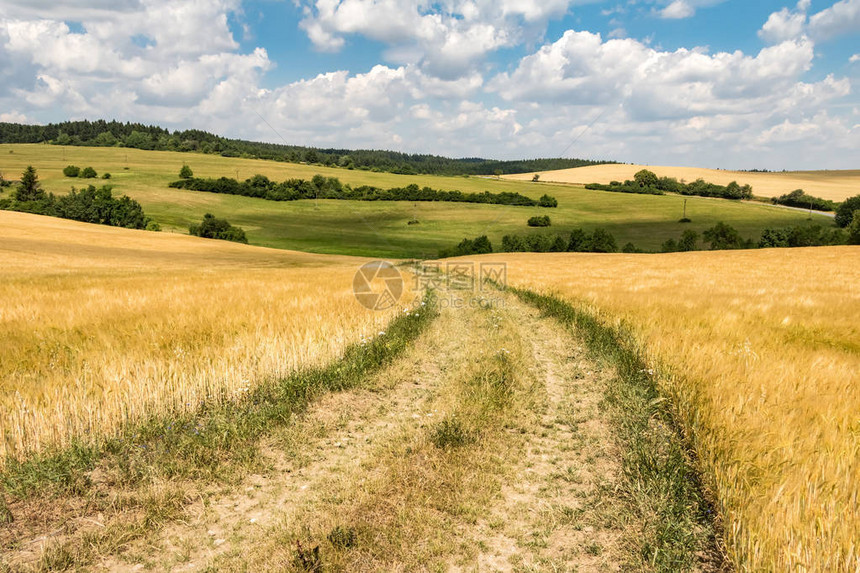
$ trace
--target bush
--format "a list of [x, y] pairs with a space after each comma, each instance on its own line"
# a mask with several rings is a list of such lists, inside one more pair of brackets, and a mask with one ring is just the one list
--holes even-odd
[[528, 226], [533, 227], [548, 227], [552, 224], [549, 216], [535, 216], [528, 219]]
[[678, 242], [678, 250], [685, 252], [697, 250], [696, 249], [699, 236], [695, 231], [688, 229], [683, 232], [679, 241]]
[[159, 232], [162, 230], [160, 224], [154, 221], [150, 220], [147, 224], [146, 226], [146, 230], [149, 231], [155, 232]]
[[581, 228], [578, 228], [573, 230], [570, 234], [568, 248], [567, 247], [568, 252], [586, 252], [588, 249], [590, 240], [588, 236]]
[[97, 177], [97, 172], [91, 167], [86, 167], [80, 171], [79, 178], [93, 178]]
[[775, 204], [821, 211], [832, 211], [836, 208], [836, 204], [831, 201], [808, 195], [802, 189], [798, 189], [787, 194], [770, 199]]
[[202, 224], [189, 226], [189, 234], [196, 236], [206, 238], [225, 240], [248, 244], [245, 232], [242, 228], [236, 227], [232, 225], [227, 221], [223, 219], [219, 219], [208, 213], [204, 217]]
[[743, 248], [744, 243], [737, 230], [725, 223], [719, 222], [713, 227], [704, 231], [703, 236], [705, 241], [710, 243], [710, 250], [738, 249]]
[[108, 180], [112, 178], [111, 174], [106, 172], [106, 173], [103, 174], [101, 178], [105, 180]]
[[852, 222], [847, 226], [847, 244], [854, 245], [860, 245], [860, 210], [856, 210], [853, 214]]
[[77, 178], [80, 174], [80, 168], [73, 165], [69, 165], [63, 169], [63, 173], [65, 177], [72, 178]]
[[617, 252], [618, 248], [614, 236], [604, 229], [597, 228], [593, 233], [590, 242], [590, 252], [601, 253], [612, 253]]
[[54, 204], [54, 216], [90, 223], [135, 229], [145, 229], [149, 221], [144, 214], [140, 204], [126, 196], [122, 196], [118, 198], [112, 197], [112, 186], [106, 185], [98, 189], [91, 184], [85, 189], [78, 191], [74, 189], [67, 195], [57, 198]]
[[556, 208], [558, 205], [558, 201], [553, 197], [546, 194], [540, 198], [538, 203], [540, 207], [551, 208]]
[[848, 226], [852, 221], [854, 212], [860, 209], [860, 195], [853, 196], [840, 204], [836, 211], [835, 221], [838, 226], [844, 228]]
[[180, 168], [179, 175], [180, 179], [189, 179], [193, 177], [193, 172], [189, 166], [184, 163], [181, 169]]
[[445, 258], [472, 255], [475, 254], [487, 254], [493, 252], [492, 245], [487, 236], [483, 235], [474, 239], [463, 239], [456, 247], [449, 249], [442, 249], [439, 254], [439, 258]]

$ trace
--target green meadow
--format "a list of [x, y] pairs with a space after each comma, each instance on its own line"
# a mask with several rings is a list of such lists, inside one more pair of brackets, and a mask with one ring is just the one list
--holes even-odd
[[[809, 214], [762, 204], [693, 197], [687, 198], [686, 213], [693, 223], [681, 224], [685, 198], [677, 196], [630, 195], [586, 190], [580, 186], [504, 180], [490, 178], [405, 175], [189, 153], [150, 151], [122, 148], [64, 147], [41, 144], [0, 144], [0, 171], [6, 179], [17, 179], [27, 165], [34, 165], [46, 190], [60, 195], [73, 187], [107, 183], [99, 179], [72, 179], [62, 176], [65, 165], [92, 166], [100, 176], [107, 171], [115, 194], [126, 194], [140, 202], [146, 213], [168, 232], [187, 233], [189, 225], [200, 221], [205, 213], [211, 213], [245, 229], [251, 244], [310, 252], [402, 258], [429, 258], [460, 240], [486, 234], [497, 247], [505, 234], [566, 233], [577, 226], [589, 230], [602, 226], [614, 235], [619, 247], [629, 242], [645, 250], [657, 250], [666, 239], [678, 237], [685, 228], [701, 232], [721, 220], [738, 229], [742, 236], [757, 239], [763, 228], [810, 224]], [[460, 190], [464, 192], [518, 192], [536, 199], [547, 192], [559, 200], [558, 208], [550, 209], [455, 203], [365, 202], [331, 200], [280, 202], [167, 188], [183, 164], [188, 164], [198, 177], [230, 177], [245, 179], [259, 172], [274, 180], [310, 178], [317, 174], [338, 177], [343, 183], [390, 188], [416, 184], [442, 190]], [[526, 220], [537, 214], [549, 214], [553, 226], [537, 231], [526, 226]], [[813, 213], [811, 222], [831, 226], [831, 218]]]

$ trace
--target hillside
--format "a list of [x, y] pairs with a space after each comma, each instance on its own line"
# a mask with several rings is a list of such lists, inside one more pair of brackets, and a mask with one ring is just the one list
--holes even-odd
[[735, 181], [742, 185], [747, 184], [752, 185], [755, 196], [766, 197], [774, 197], [789, 193], [796, 189], [803, 189], [807, 194], [835, 201], [842, 201], [849, 197], [860, 194], [860, 170], [829, 171], [779, 172], [742, 172], [686, 167], [674, 167], [619, 164], [610, 164], [541, 172], [505, 175], [504, 179], [515, 181], [531, 181], [535, 174], [540, 175], [540, 181], [581, 185], [592, 183], [608, 184], [612, 181], [621, 181], [632, 179], [635, 173], [642, 169], [649, 169], [661, 177], [671, 177], [688, 182], [701, 178], [709, 182], [722, 185]]
[[108, 147], [119, 145], [128, 148], [147, 150], [174, 151], [230, 157], [245, 157], [282, 161], [320, 163], [329, 166], [353, 166], [357, 168], [407, 174], [468, 175], [493, 175], [501, 173], [515, 173], [532, 170], [569, 168], [600, 163], [596, 161], [576, 159], [554, 158], [503, 161], [479, 158], [452, 158], [426, 154], [414, 154], [383, 150], [318, 148], [296, 145], [242, 140], [223, 137], [197, 129], [172, 131], [157, 126], [104, 120], [90, 121], [83, 120], [43, 125], [31, 125], [0, 122], [0, 143], [46, 143], [65, 146]]
[[[808, 224], [806, 214], [765, 205], [692, 197], [687, 202], [687, 214], [694, 221], [687, 225], [678, 223], [684, 208], [683, 197], [630, 195], [586, 190], [568, 186], [473, 177], [411, 176], [272, 161], [230, 158], [209, 155], [116, 148], [89, 148], [31, 144], [0, 145], [0, 173], [10, 179], [18, 176], [28, 164], [35, 166], [46, 190], [59, 194], [90, 183], [101, 184], [105, 181], [66, 178], [61, 170], [69, 164], [94, 167], [99, 174], [110, 172], [115, 194], [126, 194], [140, 202], [146, 213], [168, 231], [187, 233], [190, 224], [199, 223], [205, 213], [211, 213], [245, 229], [251, 244], [310, 252], [400, 258], [430, 258], [465, 238], [486, 235], [498, 246], [505, 234], [529, 233], [526, 222], [531, 216], [550, 214], [553, 226], [542, 232], [565, 233], [576, 227], [606, 229], [615, 236], [620, 247], [629, 241], [643, 249], [658, 250], [664, 241], [677, 238], [687, 228], [700, 233], [721, 220], [735, 227], [743, 237], [757, 239], [765, 228]], [[556, 210], [476, 204], [304, 200], [283, 202], [168, 188], [186, 162], [198, 177], [227, 177], [245, 179], [259, 173], [278, 181], [293, 178], [311, 179], [316, 174], [339, 178], [344, 184], [401, 187], [414, 183], [436, 189], [469, 192], [517, 192], [535, 199], [548, 192], [560, 201]], [[833, 220], [814, 213], [814, 222], [829, 226]]]

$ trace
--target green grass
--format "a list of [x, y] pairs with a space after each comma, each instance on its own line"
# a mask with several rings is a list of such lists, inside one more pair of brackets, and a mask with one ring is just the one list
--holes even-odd
[[[64, 194], [71, 186], [100, 185], [105, 181], [64, 178], [61, 169], [67, 165], [93, 166], [99, 174], [110, 171], [115, 192], [128, 195], [142, 203], [146, 213], [169, 231], [184, 232], [209, 212], [245, 229], [251, 244], [320, 253], [407, 258], [432, 258], [440, 249], [486, 233], [497, 248], [504, 234], [566, 233], [575, 227], [602, 227], [613, 233], [620, 247], [628, 242], [647, 250], [657, 250], [667, 238], [677, 239], [685, 228], [701, 232], [721, 220], [737, 228], [743, 237], [758, 238], [763, 228], [807, 224], [808, 214], [756, 203], [742, 203], [706, 198], [688, 198], [687, 214], [694, 222], [682, 225], [683, 197], [632, 195], [587, 190], [575, 186], [498, 180], [476, 177], [409, 176], [217, 156], [111, 148], [62, 147], [40, 144], [0, 145], [0, 172], [8, 179], [16, 179], [27, 165], [35, 166], [47, 191]], [[320, 201], [279, 202], [167, 188], [168, 183], [176, 179], [183, 163], [189, 164], [197, 177], [247, 177], [259, 172], [279, 181], [296, 176], [308, 179], [317, 173], [340, 178], [344, 183], [373, 185], [385, 188], [415, 184], [443, 190], [517, 192], [537, 199], [546, 192], [559, 200], [559, 208], [549, 209], [451, 203]], [[550, 214], [554, 225], [538, 232], [525, 225], [530, 216]], [[833, 220], [816, 213], [814, 222], [830, 226]], [[406, 224], [416, 218], [420, 224]]]

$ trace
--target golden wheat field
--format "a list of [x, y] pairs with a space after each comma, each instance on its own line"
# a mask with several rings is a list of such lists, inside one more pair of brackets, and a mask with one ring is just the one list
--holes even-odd
[[608, 322], [629, 324], [646, 351], [667, 396], [672, 397], [697, 450], [705, 481], [719, 505], [730, 559], [745, 571], [860, 571], [860, 295], [860, 247], [835, 247], [811, 249], [707, 252], [666, 255], [504, 255], [511, 284], [560, 295], [595, 310]]
[[[599, 183], [606, 184], [614, 180], [620, 181], [632, 179], [635, 173], [642, 169], [649, 169], [661, 177], [671, 177], [688, 182], [701, 178], [715, 184], [726, 185], [732, 181], [752, 185], [755, 196], [766, 197], [776, 197], [790, 192], [796, 189], [803, 189], [809, 194], [838, 202], [860, 193], [860, 170], [789, 172], [744, 172], [685, 167], [651, 166], [623, 164], [608, 164], [553, 171], [539, 172], [540, 180], [546, 182], [577, 184]], [[506, 175], [505, 179], [525, 181], [533, 179], [534, 173]]]
[[162, 412], [193, 407], [203, 400], [242, 395], [253, 383], [333, 359], [349, 344], [376, 333], [392, 314], [367, 311], [352, 297], [352, 278], [362, 259], [313, 255], [253, 247], [171, 234], [119, 229], [0, 210], [0, 459], [66, 443], [72, 436], [115, 431], [127, 421]]

